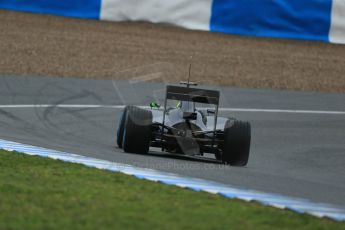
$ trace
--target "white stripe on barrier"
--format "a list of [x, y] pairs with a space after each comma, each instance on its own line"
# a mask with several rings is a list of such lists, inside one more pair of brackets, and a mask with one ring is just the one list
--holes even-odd
[[125, 174], [132, 175], [138, 178], [149, 180], [191, 189], [197, 191], [203, 191], [221, 195], [228, 198], [236, 198], [248, 201], [256, 201], [266, 205], [278, 208], [291, 210], [298, 213], [306, 213], [318, 217], [327, 217], [337, 221], [345, 221], [345, 208], [329, 204], [315, 203], [309, 201], [305, 199], [287, 197], [282, 195], [272, 194], [251, 190], [242, 189], [206, 180], [186, 177], [175, 174], [163, 172], [156, 170], [136, 167], [130, 165], [117, 163], [74, 154], [27, 145], [0, 139], [0, 149], [19, 152], [31, 155], [35, 155], [62, 160], [67, 162], [78, 163], [91, 167], [117, 172], [121, 172]]
[[102, 0], [101, 5], [100, 20], [117, 21], [146, 21], [156, 23], [164, 23], [179, 26], [190, 29], [204, 30], [208, 31], [210, 26], [211, 8], [212, 0], [175, 0], [171, 1], [153, 0], [146, 1], [138, 0]]
[[[278, 109], [270, 109], [248, 108], [224, 108], [220, 107], [218, 111], [231, 112], [256, 112], [261, 113], [259, 112], [270, 113], [284, 113], [307, 114], [315, 114], [336, 115], [345, 115], [345, 111], [338, 111], [316, 110], [300, 110]], [[0, 109], [9, 109], [14, 108], [12, 109], [29, 108], [55, 108], [53, 107], [60, 108], [101, 108], [118, 109], [122, 109], [126, 106], [122, 105], [92, 105], [64, 104], [56, 104], [58, 105], [50, 104], [36, 104], [38, 105], [30, 104], [19, 104], [17, 105], [0, 105]], [[139, 107], [148, 109], [150, 107], [146, 106], [139, 106]], [[202, 108], [205, 109], [207, 108]]]
[[329, 36], [330, 42], [335, 43], [345, 43], [345, 1], [343, 0], [333, 0], [332, 5], [332, 9], [331, 26]]

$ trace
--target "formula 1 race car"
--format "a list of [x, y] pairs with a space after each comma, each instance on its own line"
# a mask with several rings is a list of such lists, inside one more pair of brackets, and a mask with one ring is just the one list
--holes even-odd
[[167, 86], [164, 104], [164, 108], [161, 109], [157, 103], [150, 103], [151, 108], [145, 109], [134, 106], [126, 106], [121, 117], [117, 132], [117, 145], [126, 152], [144, 154], [148, 153], [150, 147], [159, 147], [163, 151], [174, 154], [183, 154], [193, 156], [202, 156], [206, 153], [214, 154], [216, 159], [225, 164], [240, 166], [245, 166], [248, 161], [250, 149], [251, 133], [251, 127], [249, 122], [240, 121], [233, 118], [218, 117], [219, 95], [219, 91], [194, 88], [189, 87], [197, 84], [188, 82], [181, 82], [188, 87], [174, 86]]

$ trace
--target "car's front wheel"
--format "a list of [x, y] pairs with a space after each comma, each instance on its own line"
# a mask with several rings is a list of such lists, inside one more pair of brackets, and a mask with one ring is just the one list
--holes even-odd
[[122, 146], [125, 152], [133, 153], [146, 154], [149, 149], [151, 138], [152, 116], [152, 112], [147, 110], [142, 109], [137, 107], [131, 107], [127, 110], [125, 126], [123, 135], [123, 139]]
[[250, 149], [251, 135], [251, 127], [249, 122], [240, 121], [236, 120], [227, 120], [224, 131], [224, 141], [222, 157], [222, 161], [225, 163], [236, 166], [245, 166], [248, 162]]

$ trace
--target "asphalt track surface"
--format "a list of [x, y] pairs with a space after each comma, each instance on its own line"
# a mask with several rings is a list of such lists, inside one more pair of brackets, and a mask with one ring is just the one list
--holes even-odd
[[[225, 166], [217, 163], [213, 160], [169, 155], [153, 149], [149, 155], [128, 154], [115, 147], [115, 135], [121, 109], [107, 107], [91, 107], [86, 105], [121, 105], [125, 104], [146, 105], [150, 102], [164, 99], [164, 84], [130, 81], [86, 80], [66, 78], [0, 76], [0, 138], [4, 139], [97, 158], [175, 173], [182, 175], [211, 180], [243, 188], [253, 189], [309, 199], [310, 201], [345, 205], [345, 113], [328, 113], [327, 111], [345, 111], [345, 94], [327, 94], [323, 93], [244, 89], [217, 87], [221, 92], [221, 108], [241, 108], [236, 111], [221, 111], [222, 116], [231, 116], [250, 121], [252, 125], [252, 144], [249, 164], [245, 168]], [[293, 110], [310, 110], [311, 112], [294, 113]], [[59, 105], [82, 105], [73, 107], [59, 107]], [[277, 112], [260, 111], [276, 109], [283, 111]], [[250, 113], [245, 109], [260, 109]], [[38, 105], [52, 105], [47, 107], [39, 107]], [[311, 111], [325, 111], [321, 113], [315, 113]], [[13, 107], [3, 105], [19, 105]], [[35, 105], [25, 107], [20, 105]]]

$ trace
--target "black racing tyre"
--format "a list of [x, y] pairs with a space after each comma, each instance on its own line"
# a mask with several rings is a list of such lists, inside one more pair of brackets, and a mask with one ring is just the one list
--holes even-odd
[[117, 131], [117, 137], [116, 141], [119, 148], [122, 148], [123, 136], [125, 125], [126, 118], [128, 109], [134, 106], [126, 106], [124, 109], [120, 119], [119, 124]]
[[227, 164], [235, 166], [245, 166], [248, 162], [250, 149], [251, 135], [251, 127], [249, 122], [240, 121], [236, 120], [227, 120], [224, 131], [224, 141], [222, 157], [222, 161]]
[[134, 153], [145, 154], [148, 152], [150, 145], [151, 137], [152, 115], [152, 111], [142, 109], [137, 107], [130, 107], [127, 111], [122, 146], [125, 152]]
[[222, 155], [219, 153], [215, 153], [215, 157], [217, 161], [218, 160], [221, 161], [222, 159]]

